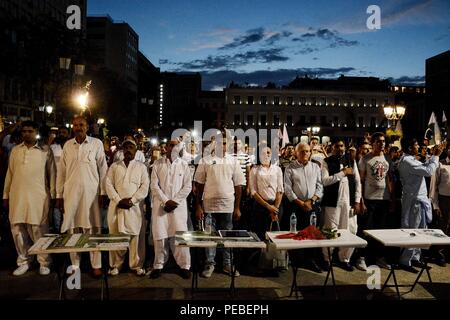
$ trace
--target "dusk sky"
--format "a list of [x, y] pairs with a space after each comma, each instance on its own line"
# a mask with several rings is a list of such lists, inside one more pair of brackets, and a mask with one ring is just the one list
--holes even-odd
[[[140, 49], [160, 71], [202, 72], [203, 88], [207, 90], [222, 88], [232, 81], [260, 85], [271, 81], [280, 85], [289, 83], [297, 75], [302, 76], [306, 74], [323, 78], [335, 78], [340, 75], [371, 76], [390, 79], [395, 83], [424, 84], [425, 59], [450, 49], [450, 0], [425, 0], [380, 1], [350, 0], [332, 1], [316, 0], [312, 1], [290, 0], [271, 1], [241, 0], [200, 0], [196, 1], [180, 0], [161, 1], [145, 0], [88, 0], [88, 15], [110, 15], [113, 19], [126, 21], [140, 36]], [[370, 14], [366, 13], [368, 5], [377, 4], [381, 9], [381, 30], [369, 30], [365, 25]]]

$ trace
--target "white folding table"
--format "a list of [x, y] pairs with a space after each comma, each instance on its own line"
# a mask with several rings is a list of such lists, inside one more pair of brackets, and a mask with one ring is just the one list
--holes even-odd
[[[315, 248], [327, 248], [330, 259], [329, 264], [329, 268], [323, 287], [324, 291], [331, 273], [333, 287], [336, 299], [338, 298], [337, 295], [336, 286], [333, 268], [333, 257], [330, 248], [344, 248], [353, 247], [355, 248], [367, 246], [367, 242], [363, 239], [351, 233], [347, 230], [341, 229], [343, 230], [338, 230], [339, 237], [334, 239], [312, 240], [277, 239], [276, 236], [290, 233], [285, 231], [271, 232], [267, 232], [266, 236], [273, 244], [277, 250], [289, 250]], [[296, 298], [298, 298], [298, 292], [299, 288], [297, 284], [297, 280], [298, 266], [292, 265], [293, 274], [293, 278], [291, 286], [290, 297], [295, 290]]]

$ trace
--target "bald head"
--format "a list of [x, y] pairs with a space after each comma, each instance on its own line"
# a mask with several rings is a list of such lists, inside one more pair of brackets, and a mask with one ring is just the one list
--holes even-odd
[[298, 143], [295, 150], [296, 152], [296, 157], [298, 161], [299, 162], [305, 164], [309, 161], [311, 152], [311, 148], [310, 148], [309, 144], [303, 143]]

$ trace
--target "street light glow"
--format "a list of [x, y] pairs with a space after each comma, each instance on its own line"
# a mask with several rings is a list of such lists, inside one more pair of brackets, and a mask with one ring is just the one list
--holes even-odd
[[158, 145], [157, 144], [157, 139], [156, 138], [152, 138], [151, 140], [151, 144], [154, 146]]
[[49, 114], [51, 114], [53, 110], [53, 107], [49, 105], [45, 107], [46, 112]]
[[105, 123], [105, 120], [103, 118], [99, 118], [97, 122], [97, 124], [100, 124], [101, 125]]
[[81, 108], [85, 108], [87, 105], [88, 101], [88, 97], [89, 93], [87, 92], [83, 94], [80, 94], [77, 98], [77, 100]]

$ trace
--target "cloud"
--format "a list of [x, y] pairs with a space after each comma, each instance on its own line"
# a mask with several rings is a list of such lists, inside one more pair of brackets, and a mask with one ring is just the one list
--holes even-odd
[[391, 77], [387, 79], [393, 84], [409, 86], [412, 85], [412, 86], [417, 85], [424, 85], [425, 83], [425, 76], [412, 76], [414, 77], [408, 76], [404, 76], [397, 78], [393, 78]]
[[272, 82], [280, 86], [289, 84], [297, 76], [305, 76], [303, 75], [315, 76], [323, 78], [335, 78], [342, 74], [352, 73], [356, 71], [353, 67], [342, 67], [340, 68], [309, 68], [287, 69], [279, 69], [270, 71], [262, 70], [245, 73], [241, 73], [234, 71], [225, 71], [201, 72], [203, 88], [205, 90], [224, 88], [232, 81], [243, 84], [246, 83], [250, 83], [262, 86], [266, 85], [268, 82]]
[[227, 44], [220, 48], [218, 49], [223, 50], [237, 48], [242, 46], [246, 46], [252, 43], [255, 43], [261, 41], [264, 37], [264, 28], [260, 27], [255, 29], [248, 30], [245, 34], [238, 37], [234, 38], [232, 42]]
[[306, 47], [302, 49], [301, 50], [296, 52], [296, 54], [300, 54], [303, 55], [309, 54], [314, 52], [319, 51], [319, 49], [310, 47]]
[[169, 64], [170, 63], [168, 59], [159, 59], [159, 64], [161, 65], [165, 64]]
[[288, 56], [283, 55], [283, 48], [273, 48], [269, 49], [263, 49], [230, 55], [220, 55], [214, 56], [210, 55], [204, 59], [197, 59], [186, 62], [171, 63], [178, 66], [177, 70], [213, 70], [234, 68], [239, 66], [243, 66], [252, 63], [262, 63], [281, 62], [289, 60]]
[[276, 33], [265, 40], [266, 44], [271, 45], [272, 45], [276, 42], [282, 40], [283, 38], [287, 38], [291, 36], [293, 33], [289, 31], [283, 31], [280, 33]]
[[[347, 40], [341, 37], [337, 31], [334, 31], [327, 28], [320, 28], [313, 32], [308, 32], [303, 34], [299, 37], [292, 38], [292, 41], [297, 42], [306, 42], [311, 41], [315, 39], [319, 39], [330, 43], [328, 47], [331, 48], [346, 47], [355, 46], [359, 45], [359, 42], [354, 40]], [[313, 50], [310, 48], [305, 48], [298, 53], [305, 54], [310, 53], [317, 50]]]

